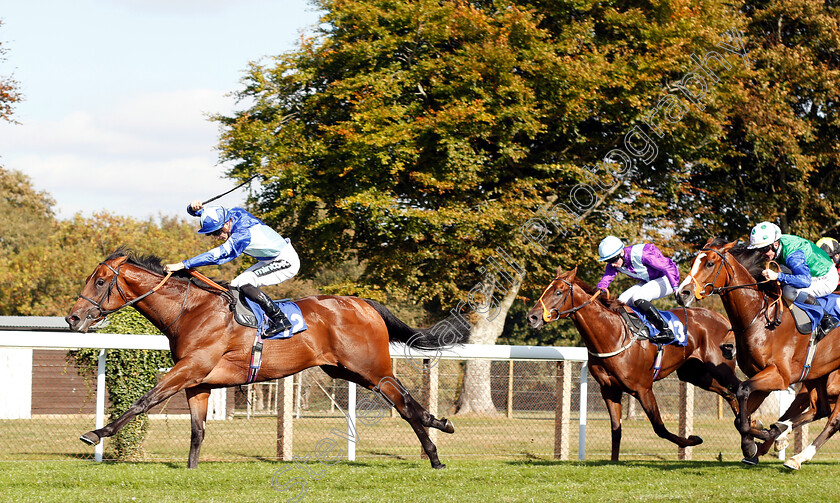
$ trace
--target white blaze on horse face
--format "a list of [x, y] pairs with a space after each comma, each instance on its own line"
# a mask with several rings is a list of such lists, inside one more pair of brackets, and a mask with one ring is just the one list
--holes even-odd
[[694, 280], [694, 276], [697, 272], [700, 266], [700, 261], [707, 255], [704, 253], [702, 253], [696, 257], [692, 265], [692, 268], [689, 274], [679, 286], [679, 290], [682, 290], [688, 286]]

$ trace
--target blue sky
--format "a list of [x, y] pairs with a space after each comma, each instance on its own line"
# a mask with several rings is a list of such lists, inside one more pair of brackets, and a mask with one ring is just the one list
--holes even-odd
[[[0, 65], [0, 74], [17, 80], [25, 100], [16, 107], [17, 126], [0, 122], [0, 166], [27, 173], [38, 190], [46, 190], [55, 198], [58, 215], [64, 219], [80, 212], [87, 217], [100, 210], [142, 218], [164, 215], [184, 216], [187, 203], [194, 199], [207, 199], [236, 185], [225, 177], [215, 149], [219, 134], [217, 125], [207, 120], [207, 114], [229, 114], [237, 107], [229, 94], [241, 88], [240, 80], [249, 62], [294, 49], [301, 35], [316, 25], [319, 13], [305, 0], [82, 0], [73, 2], [54, 0], [13, 0], [0, 7], [0, 40], [8, 51]], [[232, 206], [244, 201], [244, 188], [218, 201]]]

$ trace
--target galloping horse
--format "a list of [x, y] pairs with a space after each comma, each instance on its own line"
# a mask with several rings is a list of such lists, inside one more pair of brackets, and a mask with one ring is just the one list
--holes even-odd
[[[796, 328], [794, 318], [788, 309], [782, 310], [779, 325], [771, 312], [773, 303], [767, 292], [779, 290], [776, 283], [757, 279], [764, 268], [764, 260], [760, 254], [720, 239], [709, 241], [694, 259], [690, 273], [677, 290], [678, 303], [685, 305], [713, 294], [719, 294], [733, 327], [737, 350], [738, 365], [749, 378], [741, 383], [736, 394], [741, 413], [736, 423], [742, 436], [741, 445], [745, 463], [756, 464], [758, 456], [767, 452], [770, 444], [784, 431], [777, 422], [768, 430], [749, 429], [750, 416], [771, 391], [787, 389], [790, 385], [803, 379], [803, 389], [792, 406], [781, 419], [793, 419], [794, 427], [826, 414], [830, 395], [837, 393], [837, 376], [832, 372], [840, 366], [840, 330], [834, 330], [820, 342], [809, 373], [805, 372], [810, 337], [799, 333]], [[798, 469], [802, 462], [811, 460], [819, 447], [835, 432], [840, 422], [840, 410], [835, 405], [824, 429], [811, 445], [784, 464], [790, 468]], [[760, 447], [755, 443], [756, 437], [766, 443]], [[804, 412], [811, 400], [811, 410]], [[786, 433], [791, 429], [788, 423]]]
[[[192, 285], [187, 274], [181, 272], [162, 282], [164, 271], [159, 258], [135, 256], [120, 248], [96, 267], [66, 319], [72, 330], [84, 332], [108, 314], [131, 304], [168, 337], [175, 365], [152, 389], [139, 399], [119, 418], [102, 428], [86, 433], [81, 440], [94, 445], [102, 438], [114, 435], [130, 420], [183, 389], [187, 396], [191, 418], [191, 443], [187, 467], [196, 468], [203, 436], [210, 389], [245, 384], [249, 374], [251, 350], [257, 331], [238, 324], [231, 313], [229, 301], [217, 292]], [[311, 296], [296, 301], [309, 328], [285, 340], [268, 340], [264, 342], [262, 365], [256, 381], [282, 378], [317, 365], [333, 378], [342, 378], [378, 392], [390, 401], [413, 429], [434, 468], [444, 468], [425, 428], [431, 427], [453, 434], [455, 426], [447, 419], [434, 417], [416, 401], [393, 375], [389, 351], [389, 341], [400, 341], [420, 349], [432, 349], [465, 342], [464, 334], [451, 332], [438, 336], [427, 330], [409, 328], [384, 307], [373, 301], [347, 296]]]
[[660, 369], [657, 376], [654, 370], [657, 347], [647, 342], [638, 342], [631, 334], [618, 311], [625, 308], [620, 302], [603, 299], [595, 300], [596, 291], [576, 277], [577, 268], [565, 273], [558, 267], [556, 278], [547, 287], [536, 304], [528, 313], [529, 324], [538, 330], [544, 324], [563, 317], [571, 317], [589, 352], [588, 368], [598, 383], [610, 416], [612, 432], [612, 461], [618, 461], [621, 437], [621, 398], [625, 392], [635, 397], [641, 404], [657, 435], [682, 447], [694, 446], [703, 442], [696, 434], [685, 438], [669, 432], [663, 423], [652, 387], [654, 381], [661, 379], [675, 371], [680, 379], [725, 397], [736, 416], [738, 409], [733, 391], [739, 383], [735, 373], [735, 361], [724, 359], [719, 346], [727, 336], [729, 326], [723, 316], [705, 309], [697, 308], [686, 310], [688, 321], [681, 310], [673, 311], [689, 329], [686, 347], [665, 346]]

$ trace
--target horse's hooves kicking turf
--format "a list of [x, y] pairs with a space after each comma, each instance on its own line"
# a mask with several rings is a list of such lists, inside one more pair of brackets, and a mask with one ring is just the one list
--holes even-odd
[[440, 464], [437, 466], [432, 467], [435, 469], [444, 469], [446, 468], [446, 464]]
[[744, 457], [741, 462], [749, 466], [754, 466], [758, 464], [759, 460], [757, 456], [754, 457], [748, 458]]

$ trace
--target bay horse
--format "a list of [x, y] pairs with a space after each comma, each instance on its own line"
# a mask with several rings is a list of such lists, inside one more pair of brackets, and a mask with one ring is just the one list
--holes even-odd
[[[798, 333], [790, 310], [777, 306], [779, 317], [772, 313], [773, 297], [778, 299], [779, 285], [760, 278], [766, 260], [760, 253], [719, 238], [708, 241], [692, 262], [690, 273], [684, 280], [676, 292], [678, 303], [685, 306], [713, 294], [719, 294], [732, 325], [736, 344], [738, 365], [749, 378], [740, 384], [736, 393], [740, 409], [739, 418], [736, 422], [742, 437], [741, 444], [745, 464], [755, 464], [782, 432], [786, 435], [792, 428], [790, 422], [784, 427], [778, 422], [765, 431], [746, 427], [752, 414], [771, 391], [787, 389], [790, 385], [803, 380], [803, 388], [781, 420], [790, 421], [795, 427], [830, 413], [825, 428], [805, 450], [786, 461], [785, 466], [796, 469], [812, 458], [816, 452], [840, 426], [840, 414], [835, 402], [840, 376], [833, 372], [840, 367], [840, 330], [831, 331], [820, 341], [808, 374], [805, 370], [810, 335]], [[765, 442], [760, 446], [756, 444], [756, 438]]]
[[[181, 390], [186, 392], [191, 418], [191, 442], [188, 460], [188, 468], [196, 468], [204, 435], [210, 389], [244, 384], [248, 381], [251, 351], [257, 331], [234, 322], [229, 301], [217, 291], [192, 286], [187, 271], [166, 277], [159, 257], [139, 256], [120, 248], [98, 265], [90, 276], [66, 320], [72, 330], [83, 332], [112, 312], [131, 304], [168, 337], [174, 365], [153, 388], [132, 404], [124, 414], [104, 427], [84, 434], [80, 439], [89, 444], [97, 444], [102, 438], [114, 435], [130, 420]], [[465, 342], [465, 333], [436, 334], [426, 329], [412, 329], [377, 302], [354, 297], [318, 295], [297, 300], [308, 329], [285, 340], [264, 340], [261, 366], [256, 381], [282, 378], [317, 365], [330, 376], [354, 382], [383, 395], [412, 427], [433, 467], [437, 469], [446, 467], [439, 460], [436, 447], [425, 429], [429, 427], [453, 434], [455, 428], [449, 419], [435, 417], [420, 405], [392, 374], [389, 341], [399, 341], [419, 349], [433, 349]]]
[[707, 309], [695, 308], [686, 310], [687, 316], [680, 310], [673, 311], [687, 327], [687, 344], [684, 348], [671, 345], [665, 347], [658, 376], [654, 368], [658, 348], [647, 341], [639, 341], [631, 334], [618, 310], [625, 308], [618, 300], [596, 299], [597, 291], [576, 277], [577, 269], [564, 273], [559, 267], [555, 276], [528, 314], [530, 325], [536, 329], [559, 318], [570, 317], [578, 330], [589, 353], [588, 366], [590, 372], [598, 383], [610, 417], [612, 437], [611, 461], [618, 461], [622, 433], [621, 424], [621, 400], [624, 393], [628, 393], [639, 401], [657, 435], [681, 447], [693, 446], [702, 443], [702, 438], [694, 434], [686, 438], [669, 432], [663, 422], [652, 387], [655, 380], [659, 380], [676, 371], [679, 379], [716, 393], [723, 397], [737, 416], [738, 406], [733, 392], [740, 382], [735, 373], [735, 361], [724, 359], [720, 346], [727, 337], [729, 325], [723, 316]]

